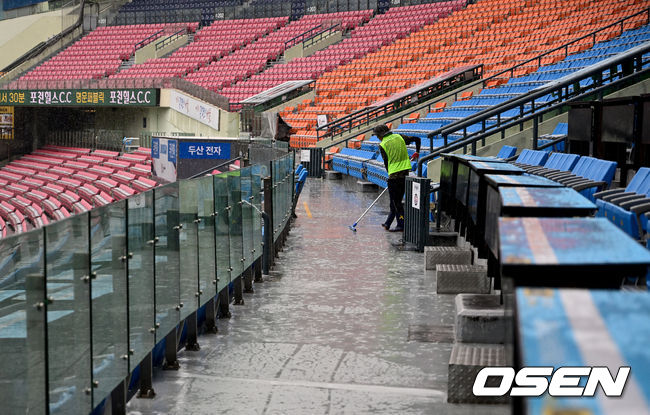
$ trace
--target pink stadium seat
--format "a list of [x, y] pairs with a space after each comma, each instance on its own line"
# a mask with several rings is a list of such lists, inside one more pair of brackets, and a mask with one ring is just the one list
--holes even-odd
[[155, 181], [142, 177], [138, 178], [136, 178], [131, 184], [133, 188], [139, 192], [143, 192], [153, 188], [157, 186], [157, 184]]
[[117, 171], [110, 177], [116, 181], [124, 185], [128, 186], [136, 177], [134, 174], [126, 172], [127, 171]]
[[106, 150], [96, 150], [91, 153], [92, 156], [101, 157], [105, 159], [110, 159], [115, 158], [119, 156], [119, 152], [112, 151]]
[[135, 190], [123, 184], [120, 184], [119, 186], [113, 189], [113, 196], [118, 200], [124, 199], [129, 197], [132, 196], [137, 193]]
[[104, 177], [109, 176], [114, 173], [115, 169], [105, 166], [98, 165], [94, 165], [90, 167], [89, 166], [88, 171], [93, 173], [95, 174], [100, 178]]
[[97, 180], [94, 184], [96, 187], [105, 192], [111, 194], [113, 188], [118, 187], [119, 183], [112, 179], [108, 177], [101, 177], [101, 178]]
[[137, 163], [130, 167], [129, 171], [132, 173], [142, 176], [142, 175], [146, 176], [150, 176], [151, 174], [151, 166], [149, 165], [141, 164]]
[[40, 189], [44, 192], [52, 197], [57, 198], [67, 190], [63, 187], [63, 186], [52, 183], [47, 183]]
[[65, 167], [72, 169], [76, 171], [83, 171], [88, 169], [90, 165], [88, 163], [82, 162], [76, 160], [74, 161], [67, 161], [62, 165]]

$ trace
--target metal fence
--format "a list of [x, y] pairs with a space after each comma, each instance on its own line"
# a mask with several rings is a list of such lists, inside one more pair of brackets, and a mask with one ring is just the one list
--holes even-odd
[[[241, 295], [242, 280], [260, 269], [263, 232], [273, 232], [274, 240], [280, 240], [288, 227], [293, 189], [293, 153], [280, 158], [227, 173], [171, 183], [121, 201], [37, 229], [0, 240], [0, 351], [5, 359], [0, 372], [0, 397], [5, 413], [89, 413], [107, 398], [124, 402], [131, 375], [137, 369], [140, 391], [145, 396], [152, 396], [151, 366], [157, 359], [153, 348], [165, 341], [165, 363], [174, 366], [182, 332], [187, 350], [196, 350], [198, 324], [214, 330], [216, 311], [227, 312], [230, 286], [236, 299]], [[272, 213], [275, 226], [263, 229], [261, 218], [263, 198], [273, 199]], [[267, 168], [271, 179], [269, 193], [261, 193], [262, 175]]]

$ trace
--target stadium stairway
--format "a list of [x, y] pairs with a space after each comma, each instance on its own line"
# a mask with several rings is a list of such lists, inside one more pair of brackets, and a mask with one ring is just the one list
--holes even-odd
[[386, 199], [367, 215], [355, 234], [347, 228], [379, 193], [357, 193], [353, 182], [309, 180], [306, 184], [297, 209], [297, 218], [273, 270], [263, 283], [254, 285], [254, 293], [245, 295], [245, 305], [230, 307], [232, 318], [219, 320], [219, 334], [199, 336], [200, 352], [179, 352], [180, 369], [176, 371], [156, 371], [153, 381], [156, 394], [154, 399], [131, 399], [127, 406], [128, 413], [270, 413], [297, 414], [320, 413], [368, 413], [399, 414], [412, 413], [506, 415], [511, 409], [502, 405], [451, 405], [446, 402], [448, 364], [453, 343], [454, 296], [435, 294], [435, 282], [425, 275], [421, 253], [399, 250], [399, 235], [384, 231], [380, 225], [388, 210]]

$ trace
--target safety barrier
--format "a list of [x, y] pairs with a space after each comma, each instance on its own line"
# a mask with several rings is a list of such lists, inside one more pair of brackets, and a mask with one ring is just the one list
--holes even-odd
[[[111, 398], [113, 408], [124, 407], [126, 398], [138, 388], [140, 397], [153, 397], [152, 366], [162, 363], [168, 368], [178, 367], [177, 350], [184, 346], [187, 351], [198, 350], [197, 332], [201, 325], [205, 331], [216, 331], [216, 315], [228, 316], [232, 294], [236, 303], [243, 303], [242, 291], [252, 288], [253, 278], [261, 278], [262, 234], [273, 239], [264, 248], [270, 255], [285, 238], [290, 220], [294, 185], [292, 153], [280, 158], [227, 173], [171, 183], [127, 199], [0, 241], [0, 350], [6, 359], [0, 374], [0, 380], [6, 387], [0, 389], [3, 408], [10, 413], [89, 413]], [[262, 228], [262, 215], [268, 225]]]

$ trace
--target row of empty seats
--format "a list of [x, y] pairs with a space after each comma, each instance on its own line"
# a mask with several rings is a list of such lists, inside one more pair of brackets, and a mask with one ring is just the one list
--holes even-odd
[[158, 184], [151, 179], [151, 151], [146, 148], [139, 148], [131, 153], [125, 153], [103, 150], [92, 151], [86, 148], [46, 146], [0, 167], [0, 232], [2, 236], [15, 233], [19, 233], [46, 225], [51, 222], [132, 196], [137, 193], [151, 189]]
[[[99, 79], [117, 72], [122, 62], [133, 56], [137, 47], [143, 46], [158, 39], [167, 33], [172, 32], [180, 28], [178, 24], [165, 25], [161, 24], [146, 25], [102, 27], [98, 28], [20, 78], [24, 80], [54, 80], [77, 79]], [[181, 25], [189, 29], [197, 27], [194, 25]]]
[[[373, 11], [363, 11], [364, 20], [369, 22], [352, 30], [349, 37], [338, 43], [307, 57], [295, 59], [287, 64], [277, 65], [244, 81], [225, 89], [221, 92], [233, 101], [239, 101], [292, 79], [317, 79], [324, 73], [350, 62], [393, 42], [406, 34], [447, 15], [453, 10], [452, 1], [448, 4], [443, 2], [413, 6], [391, 8], [387, 13], [376, 16], [370, 20]], [[315, 125], [315, 119], [308, 125], [301, 125], [302, 128]]]
[[[605, 25], [611, 21], [642, 10], [645, 4], [636, 0], [628, 0], [614, 4], [603, 1], [595, 1], [586, 3], [551, 0], [518, 4], [506, 4], [493, 0], [484, 0], [466, 7], [411, 35], [377, 51], [323, 75], [316, 83], [317, 95], [313, 105], [300, 110], [288, 119], [315, 121], [317, 114], [327, 113], [335, 119], [451, 69], [461, 64], [483, 64], [486, 77], [553, 48]], [[324, 99], [338, 99], [346, 103], [346, 107], [337, 107], [329, 111], [320, 104]], [[568, 51], [577, 52], [590, 48], [591, 39], [577, 43]], [[548, 61], [542, 63], [555, 63], [564, 58], [563, 52], [547, 56]], [[529, 73], [537, 70], [537, 60], [521, 68], [522, 73]], [[606, 40], [619, 34], [613, 30], [599, 34], [599, 40]], [[506, 82], [510, 77], [505, 75], [492, 81], [488, 86], [496, 86]], [[625, 28], [633, 28], [645, 23], [640, 18], [626, 23]], [[594, 15], [602, 15], [605, 8], [607, 19], [594, 19]], [[470, 111], [452, 115], [463, 118]]]
[[[186, 80], [210, 90], [218, 92], [222, 89], [264, 70], [269, 60], [275, 59], [282, 54], [288, 45], [284, 44], [293, 38], [326, 22], [333, 18], [329, 14], [307, 15], [289, 24], [249, 45], [205, 67], [187, 76]], [[336, 19], [346, 24], [355, 26], [362, 23], [366, 18], [364, 12], [346, 12], [338, 14]]]
[[279, 28], [284, 26], [288, 21], [287, 17], [276, 18], [241, 20], [234, 20], [220, 21], [216, 24], [203, 28], [195, 34], [194, 41], [183, 47], [176, 50], [168, 57], [149, 60], [113, 75], [112, 78], [148, 78], [181, 77], [198, 69], [235, 51], [240, 49]]
[[[614, 39], [597, 43], [591, 48], [584, 51], [570, 55], [557, 63], [541, 66], [534, 72], [526, 75], [510, 78], [506, 84], [483, 89], [479, 94], [466, 97], [455, 102], [449, 107], [434, 111], [419, 119], [415, 122], [401, 125], [398, 130], [406, 133], [423, 137], [435, 130], [496, 105], [525, 94], [549, 82], [562, 78], [588, 66], [593, 65], [616, 54], [630, 49], [650, 39], [650, 24], [634, 29], [626, 31]], [[520, 111], [516, 109], [499, 114], [502, 119], [518, 115]], [[480, 131], [482, 126], [478, 123], [467, 128], [468, 133]], [[461, 137], [461, 133], [455, 133], [448, 137], [453, 140]], [[552, 135], [567, 134], [565, 130], [554, 131]], [[486, 122], [488, 126], [496, 122], [496, 116]], [[535, 101], [543, 102], [543, 98]]]

